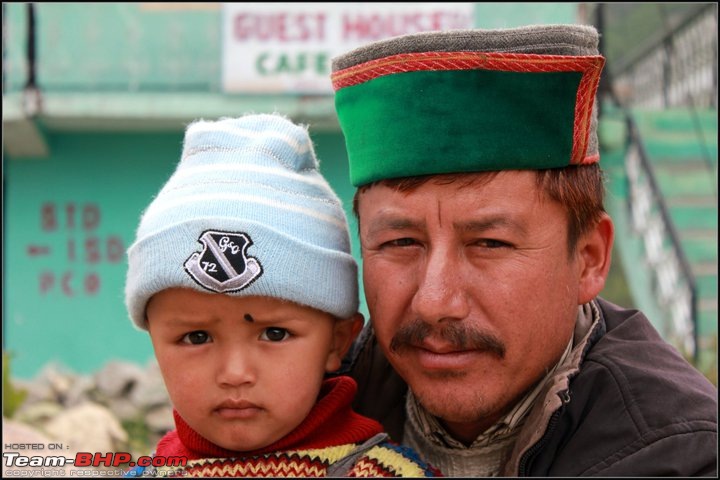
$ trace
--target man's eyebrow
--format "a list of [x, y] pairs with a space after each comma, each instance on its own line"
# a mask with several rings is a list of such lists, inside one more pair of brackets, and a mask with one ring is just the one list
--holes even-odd
[[526, 233], [526, 228], [523, 224], [503, 215], [504, 216], [494, 216], [476, 220], [471, 220], [453, 223], [453, 227], [457, 230], [463, 232], [483, 232], [495, 228], [508, 228], [523, 234]]
[[[495, 228], [505, 228], [513, 230], [523, 234], [527, 232], [525, 225], [513, 219], [506, 215], [494, 215], [477, 219], [472, 219], [454, 222], [452, 227], [456, 230], [462, 232], [483, 232]], [[424, 228], [425, 224], [424, 220], [415, 220], [400, 216], [388, 215], [379, 217], [368, 223], [368, 234], [371, 235], [380, 231], [393, 230], [409, 230], [413, 229], [420, 230]]]
[[419, 229], [423, 228], [424, 224], [424, 221], [410, 219], [406, 217], [393, 216], [387, 215], [389, 216], [381, 216], [368, 223], [368, 232], [370, 235], [379, 231], [390, 230]]

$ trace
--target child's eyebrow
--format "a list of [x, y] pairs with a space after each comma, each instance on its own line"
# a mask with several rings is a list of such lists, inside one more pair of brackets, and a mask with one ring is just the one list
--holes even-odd
[[261, 314], [257, 318], [248, 313], [243, 314], [243, 318], [246, 322], [256, 324], [266, 324], [283, 323], [305, 321], [303, 318], [287, 313], [276, 313], [267, 315]]
[[209, 325], [217, 324], [221, 320], [217, 317], [185, 317], [177, 316], [172, 319], [172, 325], [186, 328], [193, 327], [203, 327]]

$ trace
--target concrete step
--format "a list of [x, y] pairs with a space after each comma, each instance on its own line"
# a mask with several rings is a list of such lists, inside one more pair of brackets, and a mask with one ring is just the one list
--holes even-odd
[[708, 275], [711, 276], [715, 276], [717, 281], [718, 270], [718, 266], [717, 262], [704, 262], [702, 263], [698, 263], [692, 266], [692, 270], [696, 276], [704, 276]]
[[698, 162], [708, 167], [708, 162], [717, 172], [718, 154], [717, 111], [708, 109], [696, 111], [686, 108], [678, 108], [658, 111], [633, 109], [634, 120], [640, 132], [644, 147], [653, 164], [664, 163], [681, 163]]
[[699, 309], [698, 312], [698, 316], [697, 329], [698, 337], [717, 337], [717, 329], [718, 318], [717, 309], [704, 311]]
[[662, 193], [665, 197], [670, 198], [677, 196], [690, 197], [696, 196], [716, 198], [716, 180], [706, 170], [696, 169], [689, 170], [680, 176], [675, 172], [656, 168], [654, 173]]
[[681, 242], [685, 250], [686, 256], [691, 265], [708, 262], [717, 264], [718, 252], [717, 238], [714, 239], [686, 239]]
[[692, 205], [673, 203], [668, 205], [669, 212], [677, 229], [687, 233], [694, 230], [700, 230], [704, 235], [717, 236], [718, 224], [718, 211], [717, 206], [711, 203], [714, 200], [710, 197], [705, 197], [702, 202], [696, 205]]
[[697, 132], [699, 128], [704, 136], [710, 136], [717, 132], [718, 124], [718, 119], [717, 110], [711, 109], [697, 109], [694, 111], [689, 108], [674, 108], [659, 110], [636, 108], [632, 109], [632, 115], [637, 125], [649, 130], [681, 132]]
[[670, 208], [675, 207], [709, 208], [713, 208], [717, 210], [718, 204], [717, 198], [709, 195], [702, 196], [692, 195], [682, 196], [684, 195], [677, 195], [670, 198], [665, 198], [666, 205]]
[[710, 299], [714, 298], [717, 299], [718, 295], [717, 272], [717, 268], [715, 268], [715, 273], [709, 272], [704, 273], [699, 270], [693, 269], [697, 289], [698, 297]]

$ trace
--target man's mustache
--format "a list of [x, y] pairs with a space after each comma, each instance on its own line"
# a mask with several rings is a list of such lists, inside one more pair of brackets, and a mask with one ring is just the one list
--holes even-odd
[[421, 344], [426, 337], [433, 333], [435, 337], [439, 337], [449, 343], [455, 350], [477, 350], [490, 351], [502, 359], [505, 354], [506, 347], [497, 337], [477, 330], [459, 321], [449, 321], [437, 329], [427, 323], [420, 320], [415, 320], [399, 328], [390, 343], [390, 350], [396, 352], [408, 346], [416, 346]]

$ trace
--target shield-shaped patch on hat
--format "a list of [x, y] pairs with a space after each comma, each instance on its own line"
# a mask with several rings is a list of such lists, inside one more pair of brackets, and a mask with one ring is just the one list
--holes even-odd
[[220, 293], [238, 291], [247, 287], [263, 273], [262, 266], [256, 258], [247, 256], [247, 249], [253, 243], [250, 237], [245, 233], [226, 232], [207, 230], [197, 240], [204, 245], [202, 251], [193, 253], [184, 264], [187, 273], [199, 284], [209, 290]]

